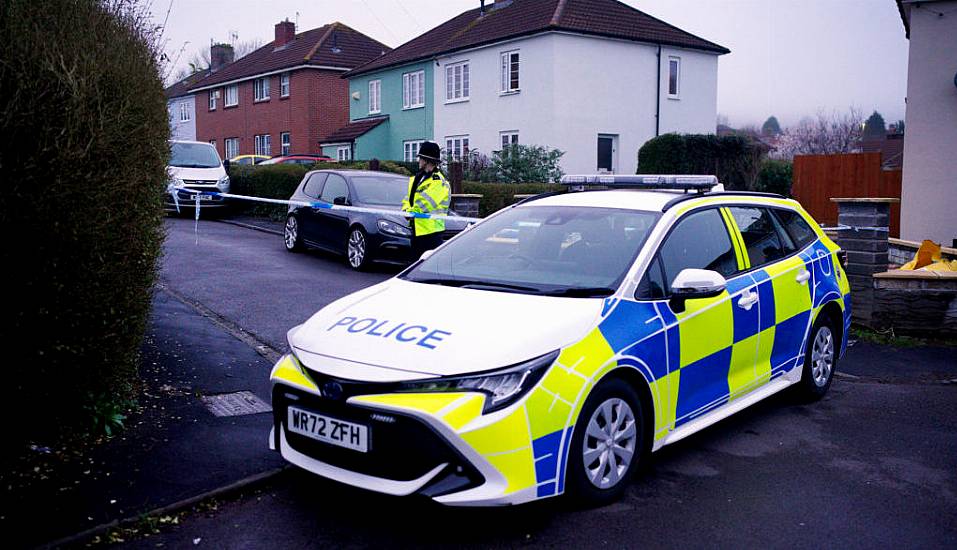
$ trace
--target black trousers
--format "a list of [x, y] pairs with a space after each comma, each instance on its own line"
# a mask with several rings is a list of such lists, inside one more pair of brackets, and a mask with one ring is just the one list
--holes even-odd
[[412, 260], [414, 261], [418, 260], [425, 251], [434, 249], [441, 245], [443, 241], [441, 232], [437, 232], [421, 236], [414, 236], [411, 241], [412, 251]]

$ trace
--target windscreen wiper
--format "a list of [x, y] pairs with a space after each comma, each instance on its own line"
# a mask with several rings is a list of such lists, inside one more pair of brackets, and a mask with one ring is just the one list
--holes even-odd
[[543, 292], [543, 294], [550, 296], [575, 297], [606, 297], [615, 293], [617, 289], [609, 287], [566, 287]]
[[417, 282], [427, 284], [435, 284], [447, 286], [470, 288], [483, 288], [507, 290], [532, 293], [538, 294], [542, 292], [538, 288], [491, 281], [467, 279], [428, 278], [419, 280], [411, 279], [412, 282]]

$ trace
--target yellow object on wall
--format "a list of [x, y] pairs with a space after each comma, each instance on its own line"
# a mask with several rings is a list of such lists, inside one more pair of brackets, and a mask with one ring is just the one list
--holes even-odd
[[917, 270], [940, 271], [957, 271], [957, 260], [951, 261], [943, 260], [941, 253], [941, 245], [930, 240], [924, 240], [918, 250], [913, 260], [901, 266], [900, 270]]

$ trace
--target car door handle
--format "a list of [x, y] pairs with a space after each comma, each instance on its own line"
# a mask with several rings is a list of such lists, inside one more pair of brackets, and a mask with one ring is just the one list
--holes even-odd
[[747, 291], [741, 295], [737, 303], [737, 306], [747, 311], [757, 302], [759, 297], [758, 293], [754, 292]]
[[806, 284], [810, 277], [810, 272], [806, 269], [800, 273], [796, 277], [795, 281], [801, 284]]

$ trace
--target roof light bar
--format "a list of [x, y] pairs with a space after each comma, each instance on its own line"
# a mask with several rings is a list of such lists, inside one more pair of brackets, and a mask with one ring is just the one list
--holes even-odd
[[566, 175], [561, 178], [561, 184], [578, 187], [591, 186], [605, 186], [615, 188], [667, 189], [708, 191], [719, 185], [717, 177], [712, 175], [629, 175], [598, 174], [594, 175]]

